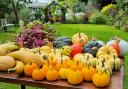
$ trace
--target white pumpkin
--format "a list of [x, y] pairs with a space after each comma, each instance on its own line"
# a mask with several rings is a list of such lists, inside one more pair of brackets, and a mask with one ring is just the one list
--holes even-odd
[[[120, 56], [124, 56], [128, 54], [128, 42], [124, 41], [125, 40], [120, 40], [119, 44], [120, 48]], [[111, 45], [115, 43], [115, 40], [111, 40], [107, 42], [107, 45]]]

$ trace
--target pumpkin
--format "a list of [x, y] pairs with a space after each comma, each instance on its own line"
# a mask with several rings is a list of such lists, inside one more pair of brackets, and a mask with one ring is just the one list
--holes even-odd
[[107, 87], [109, 85], [110, 81], [110, 76], [106, 73], [102, 72], [104, 73], [100, 73], [98, 72], [94, 74], [93, 79], [92, 79], [95, 86], [98, 87]]
[[53, 69], [49, 69], [46, 73], [46, 79], [49, 81], [54, 81], [58, 79], [59, 78], [59, 74], [58, 71], [52, 68]]
[[95, 41], [99, 43], [97, 44], [101, 44], [99, 45], [104, 46], [105, 44], [103, 41], [99, 40], [98, 41], [96, 37], [92, 37], [92, 41]]
[[59, 71], [59, 75], [61, 79], [67, 79], [67, 75], [69, 70], [68, 68], [61, 68]]
[[72, 65], [71, 64], [70, 69], [77, 70], [82, 70], [82, 69], [84, 65], [83, 64], [78, 62], [79, 61], [74, 61]]
[[32, 62], [29, 63], [24, 66], [24, 74], [27, 76], [32, 76], [33, 71], [38, 68], [37, 64]]
[[83, 52], [92, 54], [95, 58], [96, 56], [96, 55], [100, 47], [102, 47], [102, 45], [101, 45], [96, 41], [92, 41], [90, 42], [85, 45], [84, 44]]
[[69, 38], [65, 37], [59, 37], [56, 39], [55, 40], [53, 43], [53, 47], [58, 48], [60, 48], [67, 45], [71, 45], [72, 43], [72, 42]]
[[43, 80], [45, 77], [46, 71], [42, 69], [35, 69], [32, 73], [32, 79], [35, 80]]
[[69, 46], [63, 46], [61, 49], [61, 51], [63, 55], [67, 55], [70, 56], [71, 51], [71, 47]]
[[108, 65], [105, 61], [105, 59], [101, 60], [98, 60], [96, 66], [96, 70], [100, 73], [105, 72], [109, 75], [110, 75], [112, 74], [112, 70], [110, 65]]
[[80, 53], [82, 53], [82, 47], [78, 44], [73, 44], [71, 47], [71, 54], [70, 54], [72, 57], [77, 54]]
[[[117, 47], [119, 50], [120, 48], [120, 56], [124, 56], [128, 54], [128, 42], [127, 42], [124, 40], [119, 39], [120, 41], [119, 42], [119, 49], [118, 46]], [[107, 45], [112, 45], [116, 43], [116, 40], [111, 40], [107, 42]]]
[[40, 52], [51, 53], [51, 48], [48, 46], [43, 46], [40, 48]]
[[116, 51], [113, 47], [106, 45], [102, 47], [101, 47], [97, 53], [97, 57], [100, 58], [106, 58], [104, 59], [108, 60], [114, 56], [112, 55], [118, 56]]
[[74, 44], [78, 44], [78, 43], [82, 46], [83, 46], [88, 42], [88, 38], [86, 34], [82, 33], [77, 33], [73, 35], [72, 40], [73, 45]]
[[79, 62], [79, 63], [83, 63], [83, 59], [84, 55], [80, 53], [78, 54], [76, 54], [73, 58], [73, 60]]
[[85, 81], [92, 81], [93, 76], [96, 72], [96, 69], [92, 67], [88, 66], [86, 68], [85, 66], [82, 70], [83, 76]]
[[81, 71], [79, 70], [74, 70], [70, 69], [68, 72], [67, 77], [68, 82], [71, 84], [79, 84], [83, 82], [83, 75]]
[[119, 41], [117, 41], [111, 45], [117, 52], [119, 58], [120, 55], [120, 52]]
[[16, 62], [15, 61], [12, 57], [8, 56], [0, 56], [0, 71], [6, 71], [10, 68], [16, 67], [15, 66]]
[[121, 67], [121, 59], [114, 56], [113, 57], [113, 58], [107, 61], [108, 65], [110, 65], [114, 72], [115, 71], [119, 71]]

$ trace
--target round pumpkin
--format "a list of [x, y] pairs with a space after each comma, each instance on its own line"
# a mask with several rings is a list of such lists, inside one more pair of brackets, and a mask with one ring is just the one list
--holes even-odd
[[68, 68], [61, 68], [59, 71], [59, 75], [61, 79], [67, 79], [67, 75], [69, 70]]
[[61, 49], [61, 51], [63, 55], [67, 55], [70, 56], [71, 51], [71, 47], [69, 46], [63, 46]]
[[33, 71], [38, 68], [37, 64], [32, 62], [27, 64], [24, 66], [24, 74], [27, 76], [32, 76]]
[[48, 46], [43, 46], [40, 48], [40, 52], [51, 53], [51, 48]]
[[87, 66], [89, 67], [84, 67], [82, 70], [83, 76], [85, 81], [92, 81], [93, 76], [96, 72], [96, 69], [92, 67]]
[[59, 37], [56, 39], [55, 40], [53, 43], [53, 47], [58, 48], [60, 48], [67, 45], [71, 45], [72, 43], [72, 42], [69, 38], [65, 37]]
[[78, 42], [81, 46], [85, 46], [83, 45], [87, 44], [88, 40], [88, 38], [86, 34], [82, 33], [77, 33], [73, 35], [72, 40], [73, 45], [74, 44], [78, 44]]
[[82, 46], [81, 48], [80, 44], [73, 44], [71, 47], [71, 54], [70, 54], [72, 57], [77, 54], [80, 53], [82, 53]]
[[121, 67], [121, 59], [114, 56], [113, 58], [107, 61], [108, 65], [110, 65], [114, 72], [115, 71], [119, 71]]
[[59, 74], [57, 70], [53, 69], [51, 69], [47, 71], [46, 74], [46, 79], [49, 81], [55, 81], [59, 78]]
[[[128, 54], [128, 42], [127, 42], [124, 40], [118, 39], [120, 40], [119, 43], [120, 52], [120, 56], [124, 56]], [[116, 40], [111, 40], [107, 42], [107, 45], [112, 45], [116, 43]]]
[[45, 77], [46, 71], [42, 69], [35, 69], [32, 74], [32, 79], [35, 80], [43, 80]]
[[100, 47], [102, 47], [102, 45], [101, 45], [96, 41], [92, 41], [90, 42], [85, 45], [84, 44], [83, 52], [92, 54], [95, 58], [96, 56], [96, 55]]
[[102, 60], [98, 60], [96, 65], [96, 69], [99, 73], [103, 73], [104, 72], [108, 74], [108, 75], [112, 75], [112, 70], [111, 66], [106, 63], [104, 59]]
[[93, 82], [96, 87], [107, 87], [109, 85], [110, 81], [110, 76], [108, 74], [104, 73], [95, 73], [93, 77]]
[[108, 60], [114, 56], [112, 55], [118, 56], [116, 51], [113, 47], [106, 45], [102, 47], [101, 47], [97, 53], [97, 57], [100, 58], [106, 58], [104, 59]]
[[79, 84], [83, 82], [83, 75], [81, 71], [79, 70], [71, 70], [71, 68], [68, 72], [67, 77], [68, 82], [71, 84]]

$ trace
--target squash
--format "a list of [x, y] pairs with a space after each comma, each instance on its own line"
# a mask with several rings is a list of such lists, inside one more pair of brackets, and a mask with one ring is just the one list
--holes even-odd
[[96, 70], [100, 73], [103, 73], [104, 72], [108, 74], [108, 75], [112, 75], [112, 70], [111, 66], [106, 63], [105, 60], [106, 59], [101, 59], [100, 61], [100, 58], [97, 62], [96, 66]]
[[107, 61], [108, 65], [110, 65], [114, 72], [115, 71], [119, 71], [121, 67], [121, 59], [114, 56], [113, 57], [113, 58]]
[[45, 78], [46, 72], [45, 70], [41, 69], [35, 69], [32, 73], [32, 79], [35, 80], [43, 80]]
[[92, 54], [95, 58], [96, 56], [96, 55], [100, 47], [102, 47], [102, 45], [101, 45], [96, 41], [92, 41], [90, 42], [85, 45], [84, 44], [83, 52]]
[[31, 52], [27, 51], [16, 51], [12, 52], [8, 54], [7, 55], [12, 57], [23, 62], [25, 64], [32, 62], [36, 63], [38, 66], [42, 65], [40, 56]]
[[7, 52], [10, 52], [14, 50], [18, 50], [19, 48], [17, 45], [13, 44], [9, 43], [11, 44], [7, 43], [4, 43], [6, 44], [1, 44], [0, 46], [1, 46], [6, 49]]
[[53, 69], [49, 69], [46, 73], [46, 79], [49, 81], [55, 81], [59, 78], [59, 74], [58, 71], [52, 68]]
[[79, 84], [83, 82], [83, 75], [81, 71], [79, 70], [74, 70], [70, 69], [68, 72], [67, 77], [68, 82], [71, 84]]
[[88, 40], [88, 38], [86, 34], [82, 33], [77, 33], [73, 35], [72, 40], [73, 45], [74, 44], [78, 44], [78, 42], [81, 46], [85, 46], [83, 45], [87, 44]]
[[40, 48], [40, 52], [51, 53], [51, 48], [48, 46], [43, 46]]
[[63, 55], [67, 55], [70, 56], [71, 51], [71, 47], [69, 46], [63, 46], [61, 49], [61, 51]]
[[15, 66], [16, 62], [15, 61], [12, 57], [8, 56], [0, 56], [0, 71], [6, 71], [10, 68], [16, 67]]
[[55, 40], [53, 43], [53, 47], [58, 48], [60, 48], [67, 45], [71, 45], [72, 43], [72, 42], [69, 38], [65, 37], [59, 37], [56, 39]]
[[1, 46], [0, 47], [0, 56], [2, 56], [6, 55], [6, 52], [7, 50]]
[[112, 55], [118, 56], [116, 51], [113, 47], [106, 45], [102, 47], [101, 47], [97, 53], [97, 57], [100, 58], [106, 58], [104, 59], [108, 60], [114, 56]]
[[82, 70], [82, 71], [84, 78], [85, 81], [92, 81], [93, 75], [96, 73], [96, 69], [92, 67], [88, 66], [86, 68], [85, 66]]
[[98, 72], [94, 74], [93, 79], [92, 79], [95, 86], [98, 87], [107, 87], [109, 85], [110, 81], [110, 76], [106, 73], [105, 72], [101, 73]]
[[117, 37], [115, 38], [113, 39], [115, 40], [111, 40], [107, 42], [107, 45], [112, 45], [118, 40], [119, 40], [119, 44], [120, 52], [120, 56], [122, 56], [122, 57], [128, 54], [128, 42]]
[[25, 66], [23, 62], [18, 60], [16, 60], [16, 66], [13, 68], [8, 69], [8, 72], [16, 72], [18, 74], [22, 74], [24, 71], [24, 66]]
[[70, 53], [71, 57], [72, 57], [79, 53], [82, 53], [82, 46], [81, 48], [80, 44], [74, 44], [72, 45], [71, 46], [71, 55]]
[[59, 75], [61, 79], [67, 79], [67, 75], [69, 70], [68, 68], [61, 68], [59, 71]]
[[26, 64], [24, 68], [24, 74], [27, 76], [32, 76], [33, 71], [36, 69], [38, 69], [38, 67], [36, 63], [31, 62], [31, 63]]

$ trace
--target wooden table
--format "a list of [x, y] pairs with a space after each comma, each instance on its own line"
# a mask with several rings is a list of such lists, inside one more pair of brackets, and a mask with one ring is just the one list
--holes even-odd
[[[97, 88], [92, 84], [94, 83], [88, 82], [83, 82], [82, 84], [78, 85], [71, 85], [66, 82], [67, 81], [61, 80], [53, 82], [49, 82], [45, 80], [41, 81], [35, 81], [33, 80], [29, 77], [19, 77], [15, 74], [14, 73], [10, 74], [5, 73], [1, 72], [0, 73], [0, 82], [4, 82], [9, 83], [19, 84], [21, 85], [21, 89], [25, 89], [25, 85], [40, 87], [48, 89], [100, 89], [98, 88]], [[111, 82], [109, 86], [105, 88], [100, 88], [101, 89], [123, 89], [123, 80], [124, 72], [124, 68], [122, 65], [120, 72], [113, 72], [113, 74], [111, 78]]]

